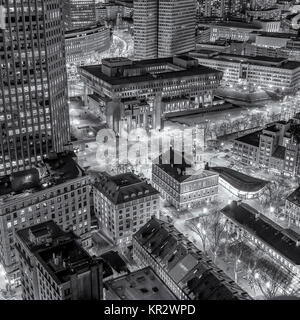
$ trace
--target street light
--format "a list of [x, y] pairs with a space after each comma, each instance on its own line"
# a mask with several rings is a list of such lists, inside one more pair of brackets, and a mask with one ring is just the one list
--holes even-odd
[[260, 276], [258, 272], [257, 271], [254, 275], [254, 277], [256, 280], [259, 279]]
[[275, 208], [271, 206], [270, 209], [270, 213], [274, 213], [275, 209]]
[[209, 210], [205, 207], [204, 209], [203, 207], [203, 213], [207, 213], [208, 211]]

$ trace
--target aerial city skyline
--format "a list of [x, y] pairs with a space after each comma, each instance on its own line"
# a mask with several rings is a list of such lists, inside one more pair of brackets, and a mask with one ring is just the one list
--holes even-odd
[[300, 297], [300, 6], [297, 1], [257, 0], [0, 0], [0, 300], [257, 300], [294, 299]]

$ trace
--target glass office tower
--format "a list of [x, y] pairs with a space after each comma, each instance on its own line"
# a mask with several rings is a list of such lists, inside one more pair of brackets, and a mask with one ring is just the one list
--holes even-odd
[[61, 152], [70, 139], [70, 130], [67, 97], [67, 83], [65, 61], [64, 35], [62, 13], [62, 0], [0, 0], [0, 5], [4, 10], [5, 27], [0, 30], [0, 176], [28, 169], [37, 164], [41, 159], [52, 151]]

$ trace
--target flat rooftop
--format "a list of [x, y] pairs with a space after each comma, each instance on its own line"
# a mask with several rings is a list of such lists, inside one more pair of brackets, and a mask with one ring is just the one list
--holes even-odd
[[234, 200], [230, 205], [228, 205], [221, 210], [222, 213], [240, 226], [245, 229], [256, 237], [265, 242], [270, 247], [274, 249], [284, 257], [296, 265], [300, 265], [300, 247], [297, 247], [295, 241], [291, 239], [283, 228], [276, 224], [253, 208], [246, 204], [242, 203], [238, 205]]
[[[76, 157], [74, 153], [66, 153], [56, 154], [46, 159], [36, 168], [31, 169], [12, 174], [11, 176], [5, 176], [0, 178], [0, 202], [6, 202], [17, 199], [15, 197], [21, 197], [36, 192], [48, 189], [48, 188], [85, 175], [84, 171], [77, 163], [74, 159]], [[43, 177], [40, 177], [40, 169], [43, 173]]]
[[108, 290], [112, 292], [122, 300], [177, 300], [174, 295], [152, 269], [151, 267], [146, 267], [146, 268], [136, 271], [112, 280], [104, 282], [104, 285]]
[[[237, 55], [225, 53], [216, 52], [216, 54], [208, 58], [214, 60], [226, 61], [230, 62], [241, 63], [241, 62], [250, 64], [255, 65], [259, 65], [266, 66], [283, 69], [292, 70], [300, 67], [300, 62], [296, 61], [287, 60], [286, 58], [277, 58], [266, 56], [253, 56]], [[199, 57], [197, 58], [201, 58], [202, 51], [204, 55], [208, 53], [200, 49], [200, 50], [195, 51], [194, 55]]]
[[51, 220], [46, 222], [23, 229], [17, 232], [19, 238], [22, 242], [35, 256], [58, 284], [64, 283], [70, 280], [71, 275], [78, 273], [83, 273], [87, 271], [91, 263], [93, 263], [93, 258], [81, 247], [77, 241], [78, 237], [71, 232], [64, 232], [55, 222]]
[[[129, 65], [119, 67], [124, 70], [135, 69], [140, 70], [147, 67], [152, 66], [156, 66], [163, 65], [167, 67], [169, 66], [169, 70], [154, 74], [144, 70], [141, 74], [139, 70], [139, 75], [127, 75], [119, 74], [116, 76], [109, 76], [102, 72], [102, 65], [97, 65], [83, 66], [79, 68], [83, 71], [80, 73], [86, 72], [95, 77], [111, 85], [119, 85], [144, 82], [149, 82], [175, 78], [188, 77], [199, 75], [220, 73], [220, 72], [211, 68], [199, 65], [188, 68], [184, 68], [174, 64], [172, 56], [171, 58], [163, 58], [146, 60], [136, 61], [130, 61], [133, 62]], [[179, 56], [187, 61], [191, 61], [191, 57], [184, 55], [186, 56]], [[107, 60], [108, 63], [113, 62], [118, 60]], [[174, 70], [175, 67], [178, 70]]]

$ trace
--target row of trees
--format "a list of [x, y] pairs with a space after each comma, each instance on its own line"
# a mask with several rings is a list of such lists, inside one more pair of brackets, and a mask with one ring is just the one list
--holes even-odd
[[221, 213], [217, 210], [216, 210], [206, 215], [203, 215], [197, 218], [193, 218], [186, 221], [186, 224], [189, 229], [197, 234], [201, 240], [202, 250], [204, 253], [212, 256], [214, 262], [216, 262], [216, 259], [221, 248], [222, 239], [224, 239], [225, 233], [225, 224], [221, 222]]
[[274, 114], [271, 114], [267, 116], [262, 113], [254, 113], [250, 115], [248, 114], [243, 114], [239, 119], [231, 120], [231, 118], [227, 117], [221, 121], [217, 123], [207, 122], [205, 126], [205, 135], [207, 140], [212, 140], [219, 136], [221, 136], [238, 132], [257, 127], [263, 126], [269, 122], [273, 121], [278, 120], [278, 116]]
[[279, 293], [286, 295], [295, 295], [299, 294], [298, 286], [292, 283], [295, 279], [294, 275], [291, 270], [288, 269], [271, 261], [265, 249], [260, 244], [255, 244], [255, 247], [251, 247], [239, 239], [237, 239], [230, 243], [227, 250], [228, 254], [227, 257], [233, 260], [234, 275], [235, 281], [238, 282], [238, 274], [246, 270], [248, 285], [255, 291], [257, 288], [261, 294], [267, 299], [271, 299], [279, 295]]
[[293, 185], [290, 180], [284, 179], [278, 176], [278, 179], [271, 182], [265, 186], [258, 200], [263, 208], [264, 209], [269, 210], [276, 220], [284, 213], [285, 200], [289, 194], [293, 191], [297, 184]]
[[261, 245], [257, 244], [250, 246], [240, 239], [238, 239], [235, 233], [228, 233], [224, 221], [222, 220], [220, 211], [216, 210], [211, 213], [195, 218], [186, 221], [186, 226], [198, 236], [201, 242], [202, 251], [211, 257], [215, 264], [219, 256], [231, 269], [230, 271], [236, 283], [239, 283], [239, 274], [242, 273], [244, 274], [243, 278], [254, 291], [258, 290], [267, 299], [272, 299], [282, 292], [286, 295], [298, 295], [300, 292], [300, 281], [299, 285], [291, 284], [295, 279], [292, 271], [283, 266], [279, 266], [270, 260], [268, 253]]

